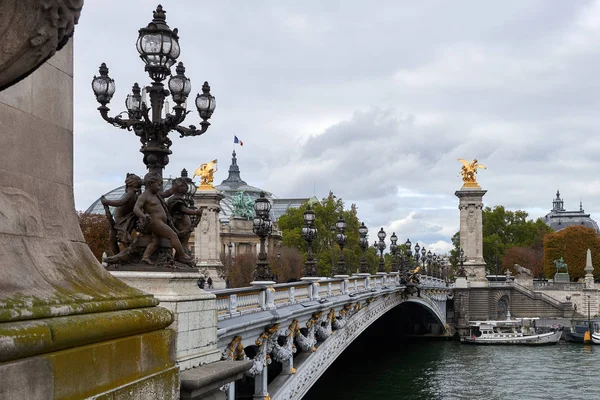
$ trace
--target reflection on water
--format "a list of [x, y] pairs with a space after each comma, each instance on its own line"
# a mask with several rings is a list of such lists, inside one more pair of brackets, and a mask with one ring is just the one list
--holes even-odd
[[561, 342], [557, 345], [540, 347], [514, 346], [486, 346], [464, 345], [454, 341], [436, 341], [398, 342], [389, 336], [386, 340], [365, 336], [359, 338], [330, 368], [304, 398], [309, 400], [332, 399], [409, 399], [413, 400], [430, 399], [562, 399], [600, 399], [600, 345], [595, 347]]

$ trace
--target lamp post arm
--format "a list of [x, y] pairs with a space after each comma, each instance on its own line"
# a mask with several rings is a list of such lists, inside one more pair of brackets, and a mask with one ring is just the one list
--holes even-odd
[[207, 131], [210, 125], [210, 123], [206, 121], [203, 121], [199, 124], [201, 125], [201, 129], [197, 129], [195, 125], [191, 125], [187, 128], [179, 125], [174, 127], [173, 129], [179, 133], [181, 138], [191, 136], [197, 136], [201, 135]]
[[97, 108], [103, 119], [110, 124], [116, 127], [123, 129], [131, 130], [133, 127], [143, 123], [139, 120], [135, 119], [125, 119], [121, 118], [120, 114], [114, 117], [108, 117], [109, 108], [105, 106], [101, 106]]

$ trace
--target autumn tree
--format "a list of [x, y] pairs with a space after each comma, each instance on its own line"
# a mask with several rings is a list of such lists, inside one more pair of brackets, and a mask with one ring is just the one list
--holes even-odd
[[95, 214], [80, 212], [78, 212], [78, 221], [85, 240], [95, 257], [101, 262], [102, 260], [102, 255], [109, 247], [109, 225], [106, 216], [101, 214]]
[[[591, 250], [593, 260], [600, 258], [600, 238], [594, 229], [581, 226], [570, 226], [559, 231], [551, 233], [545, 236], [544, 243], [544, 253], [543, 260], [544, 270], [547, 277], [553, 277], [556, 272], [556, 268], [554, 261], [562, 257], [567, 265], [571, 280], [575, 281], [585, 276], [586, 253], [588, 248]], [[594, 277], [600, 277], [600, 269], [595, 268], [594, 273]]]
[[[539, 248], [533, 247], [511, 247], [506, 252], [503, 258], [501, 271], [510, 270], [513, 274], [517, 274], [517, 273], [514, 267], [517, 264], [523, 267], [530, 269], [534, 278], [540, 278], [545, 277], [543, 265], [543, 247]], [[490, 267], [494, 269], [495, 265]]]
[[304, 257], [301, 251], [295, 248], [287, 247], [284, 246], [279, 249], [275, 255], [270, 254], [268, 258], [269, 264], [277, 282], [282, 283], [296, 281], [301, 278], [304, 265]]

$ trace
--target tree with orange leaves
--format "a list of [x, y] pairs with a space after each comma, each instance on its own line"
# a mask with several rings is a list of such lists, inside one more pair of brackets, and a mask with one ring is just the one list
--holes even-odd
[[[594, 229], [581, 226], [571, 226], [556, 232], [548, 234], [544, 237], [544, 256], [543, 263], [546, 277], [553, 277], [556, 272], [554, 261], [563, 257], [567, 265], [571, 280], [575, 281], [585, 276], [586, 253], [588, 248], [592, 251], [592, 260], [597, 260], [600, 255], [600, 238]], [[600, 277], [600, 268], [596, 267], [594, 270], [594, 277]]]

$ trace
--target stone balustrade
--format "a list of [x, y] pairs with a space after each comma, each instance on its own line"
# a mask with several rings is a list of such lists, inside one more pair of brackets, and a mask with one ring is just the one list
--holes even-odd
[[[271, 286], [256, 286], [212, 291], [216, 296], [217, 311], [218, 319], [222, 320], [232, 318], [265, 310], [269, 308], [277, 308], [284, 307], [294, 304], [343, 295], [344, 294], [359, 293], [370, 290], [375, 290], [390, 286], [396, 286], [400, 285], [399, 273], [369, 275], [367, 274], [355, 275], [345, 278], [334, 278], [322, 277], [315, 281], [303, 281], [275, 284]], [[422, 288], [447, 288], [448, 286], [444, 279], [426, 275], [420, 275], [420, 281]], [[273, 305], [269, 305], [263, 299], [272, 296], [265, 293], [272, 290]], [[316, 284], [318, 294], [313, 295], [310, 286]]]

